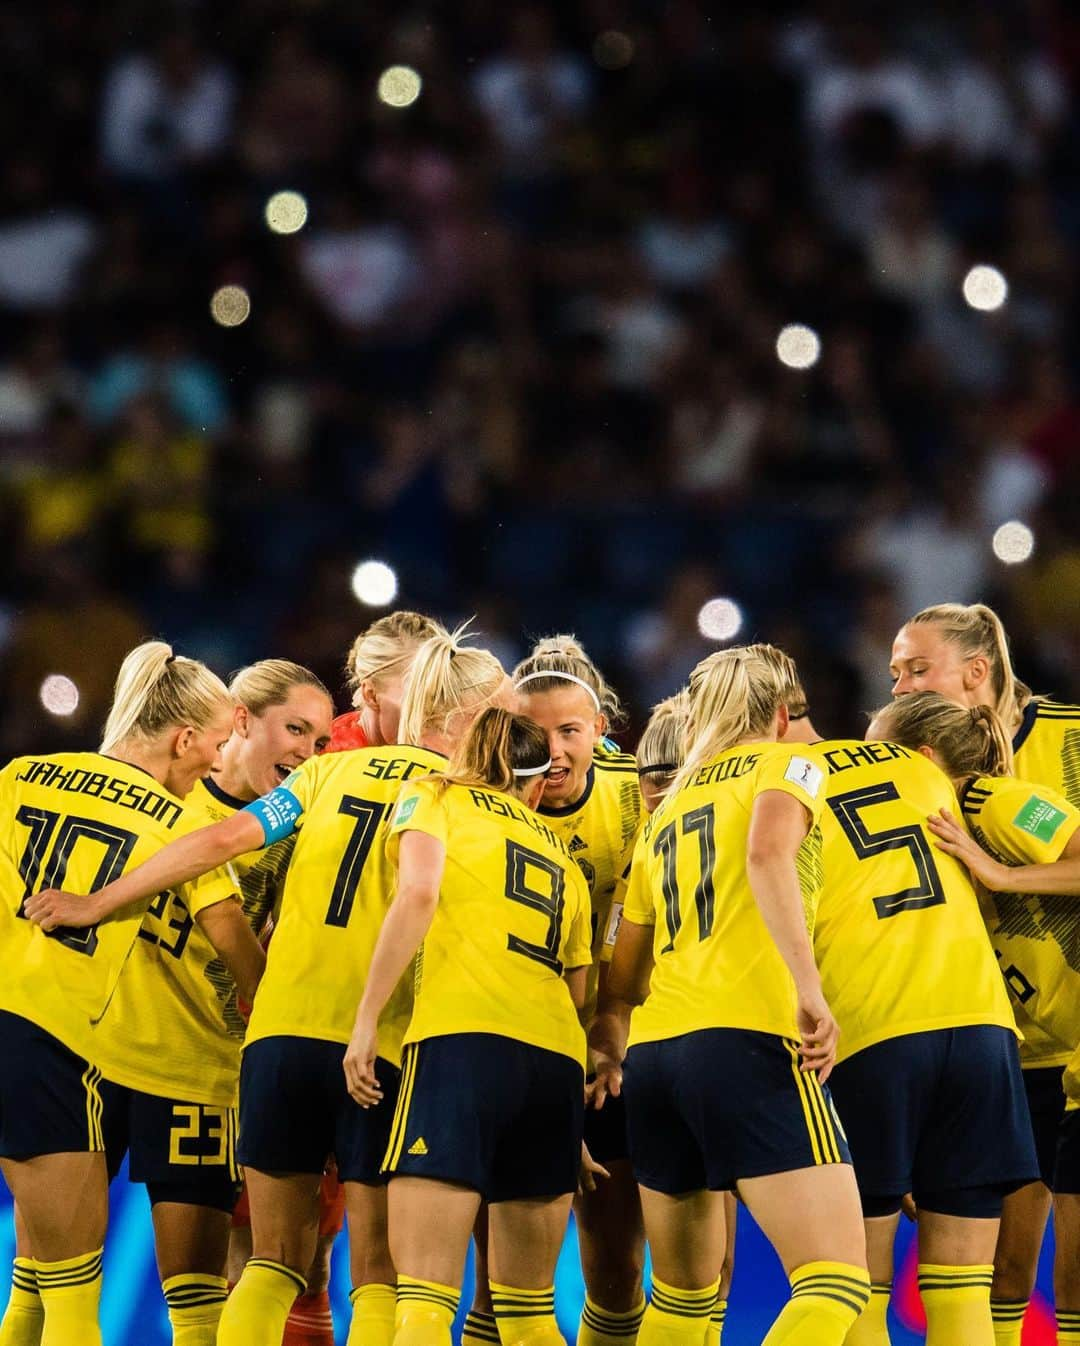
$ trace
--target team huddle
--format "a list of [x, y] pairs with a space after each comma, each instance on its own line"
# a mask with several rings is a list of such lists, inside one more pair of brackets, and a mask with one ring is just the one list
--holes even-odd
[[[656, 707], [633, 756], [618, 750], [619, 699], [573, 637], [543, 639], [509, 676], [495, 656], [418, 613], [394, 612], [359, 635], [348, 657], [355, 709], [335, 720], [329, 691], [302, 665], [268, 658], [223, 683], [205, 666], [152, 641], [124, 660], [100, 750], [18, 758], [0, 772], [0, 1166], [15, 1199], [16, 1254], [0, 1346], [94, 1346], [109, 1187], [124, 1158], [151, 1201], [157, 1260], [175, 1346], [330, 1343], [329, 1251], [348, 1216], [352, 1283], [349, 1346], [448, 1346], [471, 1240], [477, 1275], [462, 1340], [469, 1346], [559, 1346], [552, 1281], [572, 1206], [587, 1294], [576, 1340], [587, 1346], [721, 1346], [739, 1201], [775, 1246], [792, 1288], [766, 1346], [886, 1346], [896, 1222], [909, 1199], [918, 1217], [919, 1286], [932, 1346], [1018, 1346], [1051, 1205], [1055, 1218], [1058, 1343], [1080, 1343], [1080, 780], [1080, 709], [1036, 697], [1014, 676], [1002, 623], [988, 607], [946, 604], [915, 614], [893, 643], [894, 700], [874, 713], [864, 741], [819, 738], [794, 661], [767, 643], [720, 650], [691, 670], [686, 688]], [[651, 1295], [642, 1293], [646, 1242], [652, 1258]]]

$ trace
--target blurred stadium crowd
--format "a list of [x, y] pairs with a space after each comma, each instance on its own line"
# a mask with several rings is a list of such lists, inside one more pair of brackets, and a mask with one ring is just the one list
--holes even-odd
[[[939, 599], [997, 602], [1015, 638], [1018, 667], [1040, 689], [1080, 697], [1080, 428], [1077, 260], [1080, 237], [1080, 18], [1067, 2], [711, 4], [706, 0], [443, 0], [254, 0], [152, 7], [129, 0], [22, 0], [0, 7], [0, 511], [7, 559], [0, 578], [0, 749], [94, 744], [120, 655], [149, 632], [225, 670], [267, 654], [299, 658], [340, 689], [343, 651], [372, 613], [349, 590], [356, 561], [379, 556], [397, 570], [401, 602], [450, 618], [467, 614], [512, 659], [529, 633], [574, 629], [641, 716], [709, 648], [696, 614], [712, 594], [735, 599], [751, 632], [787, 646], [806, 669], [819, 727], [861, 733], [859, 713], [887, 696], [888, 645], [903, 616]], [[1009, 281], [1008, 303], [990, 314], [966, 305], [961, 280], [974, 262], [995, 264]], [[816, 366], [792, 371], [777, 360], [776, 333], [789, 321], [810, 324], [823, 341]], [[303, 193], [310, 215], [301, 232], [276, 236], [264, 223], [266, 200], [281, 188]], [[996, 525], [1019, 517], [1035, 530], [1034, 557], [1006, 568], [989, 546]], [[50, 719], [37, 698], [43, 677], [59, 671], [75, 679], [83, 699], [69, 719]], [[407, 108], [379, 102], [379, 72], [397, 63], [420, 73], [421, 96]], [[250, 293], [251, 317], [229, 329], [210, 320], [210, 295], [227, 283]]]

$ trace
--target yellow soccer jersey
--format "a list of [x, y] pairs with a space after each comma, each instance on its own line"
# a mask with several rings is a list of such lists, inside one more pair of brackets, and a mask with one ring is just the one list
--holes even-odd
[[[109, 1080], [159, 1096], [222, 1107], [234, 1106], [237, 1100], [240, 1055], [245, 1029], [232, 976], [194, 917], [208, 905], [202, 885], [195, 883], [188, 898], [172, 893], [161, 895], [150, 906], [108, 1008], [96, 1030], [94, 1059]], [[237, 882], [231, 896], [238, 896], [255, 933], [261, 933], [279, 895], [296, 838], [291, 836], [234, 860]], [[246, 805], [207, 779], [196, 784], [186, 802], [192, 810], [201, 809], [214, 822], [229, 816]]]
[[[190, 811], [143, 769], [94, 752], [16, 758], [0, 774], [0, 873], [6, 898], [0, 905], [0, 934], [4, 971], [0, 984], [0, 1008], [33, 1021], [77, 1053], [93, 1061], [94, 1041], [91, 1026], [105, 1011], [144, 917], [143, 905], [125, 908], [91, 928], [46, 933], [20, 916], [25, 897], [52, 886], [76, 893], [91, 893], [141, 863], [168, 842], [205, 824], [205, 818]], [[222, 872], [198, 887], [204, 899], [221, 900], [231, 889]]]
[[631, 1017], [629, 1044], [664, 1039], [707, 1028], [732, 1027], [766, 1032], [797, 1039], [795, 984], [765, 925], [747, 879], [745, 857], [751, 812], [756, 795], [775, 790], [794, 796], [811, 814], [812, 825], [799, 856], [800, 881], [811, 927], [817, 878], [818, 821], [824, 799], [824, 771], [812, 748], [763, 742], [734, 746], [700, 768], [684, 788], [666, 798], [645, 824], [634, 852], [623, 917], [640, 925], [654, 925], [654, 964], [649, 995]]
[[[623, 904], [615, 892], [630, 861], [643, 810], [635, 757], [605, 749], [596, 752], [588, 773], [584, 793], [576, 803], [562, 808], [539, 807], [538, 812], [574, 858], [586, 878], [591, 898], [593, 962], [610, 961]], [[595, 968], [590, 974], [587, 1004], [582, 1016], [586, 1024], [594, 1013], [598, 976]]]
[[959, 862], [935, 848], [925, 818], [943, 808], [958, 812], [956, 797], [949, 779], [924, 756], [892, 743], [828, 740], [815, 745], [829, 775], [821, 826], [825, 882], [817, 917], [815, 948], [825, 995], [841, 1029], [838, 1061], [878, 1042], [911, 1033], [975, 1024], [1014, 1027], [1014, 1019], [969, 877]]
[[436, 912], [416, 963], [415, 1009], [405, 1039], [406, 1043], [456, 1033], [489, 1033], [509, 1037], [571, 1057], [585, 1066], [585, 1037], [562, 975], [564, 970], [591, 963], [591, 913], [588, 889], [578, 866], [545, 820], [506, 793], [455, 784], [443, 789], [430, 780], [402, 790], [386, 850], [396, 860], [400, 835], [412, 829], [437, 838], [446, 846], [446, 863]]
[[[444, 756], [418, 747], [400, 746], [358, 749], [312, 757], [264, 800], [272, 802], [287, 795], [299, 828], [265, 973], [257, 994], [246, 1038], [248, 1043], [270, 1036], [291, 1035], [348, 1043], [377, 936], [393, 897], [395, 877], [384, 847], [391, 813], [403, 783], [444, 769]], [[411, 980], [404, 977], [380, 1019], [379, 1055], [399, 1066], [402, 1041], [412, 1010]]]
[[[1025, 708], [1019, 729], [1013, 741], [1016, 777], [1058, 790], [1074, 807], [1080, 807], [1080, 706], [1033, 699]], [[1023, 1006], [1017, 1008], [1017, 1019], [1026, 1039], [1021, 1045], [1021, 1063], [1026, 1068], [1059, 1066], [1068, 1061], [1071, 1054], [1070, 1048], [1053, 1037], [1028, 1017]]]
[[[983, 906], [990, 937], [1015, 1006], [1024, 1012], [1023, 1032], [1029, 1022], [1042, 1032], [1042, 1043], [1080, 1045], [1080, 902], [1075, 896], [988, 893]], [[974, 839], [1003, 863], [1013, 865], [1056, 863], [1080, 822], [1080, 811], [1055, 790], [1012, 777], [975, 779], [960, 792], [964, 820]]]

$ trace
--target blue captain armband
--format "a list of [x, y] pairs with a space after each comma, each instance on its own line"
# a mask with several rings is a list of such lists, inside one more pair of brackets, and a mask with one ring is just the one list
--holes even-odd
[[276, 788], [247, 805], [244, 810], [255, 816], [261, 824], [264, 834], [264, 845], [268, 846], [292, 834], [304, 810], [298, 798], [285, 784]]

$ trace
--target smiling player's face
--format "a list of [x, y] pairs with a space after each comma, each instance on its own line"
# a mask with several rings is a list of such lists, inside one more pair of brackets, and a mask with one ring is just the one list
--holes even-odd
[[243, 754], [249, 785], [258, 794], [263, 794], [279, 785], [291, 772], [315, 753], [323, 750], [329, 742], [333, 707], [325, 693], [315, 687], [305, 685], [292, 687], [284, 703], [268, 707], [259, 715], [248, 714], [246, 718], [247, 737]]
[[566, 686], [540, 692], [524, 692], [520, 694], [520, 711], [536, 721], [547, 733], [552, 765], [542, 798], [542, 805], [550, 807], [564, 807], [575, 803], [583, 794], [595, 746], [602, 736], [605, 722], [603, 715], [598, 715], [587, 691], [569, 682]]

